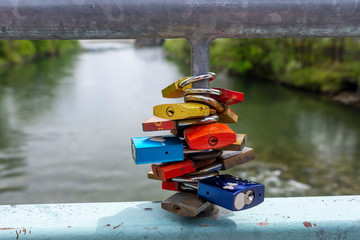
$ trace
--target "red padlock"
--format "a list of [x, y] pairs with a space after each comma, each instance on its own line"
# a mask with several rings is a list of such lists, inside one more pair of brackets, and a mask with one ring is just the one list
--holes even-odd
[[152, 164], [152, 170], [156, 177], [159, 179], [164, 181], [172, 178], [184, 175], [188, 173], [196, 171], [196, 169], [195, 165], [193, 161], [189, 159], [185, 159], [184, 161], [168, 163], [164, 164], [156, 165], [158, 164]]
[[163, 181], [162, 184], [162, 189], [167, 190], [176, 191], [180, 191], [180, 184], [179, 182], [167, 181]]
[[222, 103], [226, 105], [233, 105], [243, 101], [244, 99], [244, 95], [243, 93], [225, 89], [219, 88], [212, 88], [220, 91], [220, 93], [218, 94], [210, 94], [210, 97], [216, 100], [217, 101]]
[[236, 142], [236, 134], [226, 124], [216, 123], [211, 124], [203, 125], [188, 128], [184, 130], [184, 137], [190, 149], [213, 149], [223, 147]]
[[142, 122], [143, 131], [155, 131], [168, 130], [172, 130], [176, 129], [176, 122], [174, 121], [161, 118], [154, 116], [152, 117], [143, 123]]

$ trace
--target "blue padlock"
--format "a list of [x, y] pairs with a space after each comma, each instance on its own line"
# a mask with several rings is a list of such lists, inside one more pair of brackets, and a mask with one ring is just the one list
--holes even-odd
[[244, 179], [225, 174], [226, 175], [220, 175], [201, 180], [199, 181], [198, 188], [198, 196], [208, 201], [233, 211], [238, 211], [247, 209], [256, 206], [264, 201], [264, 192], [265, 188], [264, 185], [257, 183]]
[[184, 157], [183, 143], [180, 138], [175, 136], [170, 135], [168, 136], [141, 137], [131, 138], [131, 142], [132, 154], [134, 160], [136, 164], [144, 164], [157, 163], [177, 161], [182, 161]]

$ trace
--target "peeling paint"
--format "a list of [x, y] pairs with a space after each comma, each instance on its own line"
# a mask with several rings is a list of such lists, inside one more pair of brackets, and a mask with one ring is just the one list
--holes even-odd
[[115, 229], [116, 229], [120, 227], [123, 223], [122, 223], [118, 225], [114, 227], [112, 228]]
[[262, 226], [266, 226], [270, 223], [266, 222], [259, 222], [261, 223], [256, 223], [257, 225]]
[[213, 224], [212, 225], [204, 224], [205, 225], [200, 224], [197, 226], [202, 227], [204, 227], [217, 226]]
[[312, 228], [312, 224], [309, 222], [303, 222], [303, 225], [308, 228]]

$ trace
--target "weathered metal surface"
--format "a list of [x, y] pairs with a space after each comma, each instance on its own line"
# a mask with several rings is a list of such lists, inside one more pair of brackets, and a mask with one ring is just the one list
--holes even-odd
[[230, 38], [295, 37], [331, 37], [360, 36], [360, 9], [358, 0], [300, 0], [296, 1], [292, 0], [195, 0], [182, 1], [176, 0], [35, 0], [2, 0], [0, 4], [1, 39], [90, 39], [95, 38], [102, 39], [147, 38], [182, 38], [195, 39], [200, 43], [201, 39]]
[[161, 202], [101, 203], [74, 204], [24, 205], [0, 206], [0, 239], [136, 239], [250, 239], [360, 239], [360, 196], [342, 196], [336, 197], [277, 198], [267, 198], [263, 203], [256, 207], [245, 211], [233, 212], [221, 208], [218, 212], [212, 215], [191, 219], [173, 214], [161, 209]]

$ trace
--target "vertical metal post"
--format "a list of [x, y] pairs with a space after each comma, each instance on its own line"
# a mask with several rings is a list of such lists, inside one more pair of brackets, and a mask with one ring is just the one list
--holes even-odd
[[[191, 46], [191, 74], [193, 75], [197, 75], [209, 72], [210, 68], [210, 60], [209, 49], [212, 39], [206, 38], [208, 39], [190, 39], [188, 40]], [[195, 88], [208, 88], [210, 87], [209, 82], [209, 80], [201, 80], [203, 81], [196, 82], [191, 85]]]

